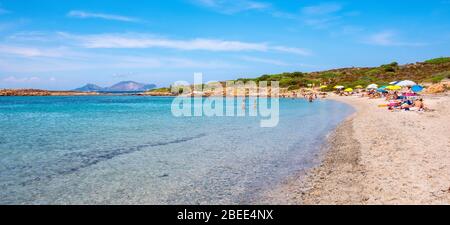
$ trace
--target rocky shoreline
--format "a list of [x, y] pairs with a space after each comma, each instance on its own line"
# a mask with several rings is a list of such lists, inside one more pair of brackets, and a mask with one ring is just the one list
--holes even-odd
[[0, 96], [88, 96], [99, 95], [99, 93], [95, 92], [87, 92], [67, 91], [53, 91], [34, 89], [3, 89], [1, 90], [0, 91]]

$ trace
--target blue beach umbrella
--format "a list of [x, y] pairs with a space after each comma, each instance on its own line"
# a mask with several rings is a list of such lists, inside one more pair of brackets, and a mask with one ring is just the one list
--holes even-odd
[[383, 88], [378, 88], [377, 91], [381, 93], [386, 93], [389, 91], [387, 91]]
[[424, 87], [419, 85], [416, 85], [412, 87], [411, 90], [416, 93], [423, 91]]

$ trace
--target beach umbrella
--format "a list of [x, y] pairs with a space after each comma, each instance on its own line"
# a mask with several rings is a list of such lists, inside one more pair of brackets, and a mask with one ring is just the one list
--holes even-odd
[[347, 92], [353, 92], [353, 89], [352, 88], [348, 88], [343, 91]]
[[417, 85], [415, 82], [409, 80], [405, 80], [403, 81], [402, 81], [396, 84], [397, 86], [406, 87], [411, 87]]
[[385, 89], [389, 86], [383, 86], [381, 87], [379, 88], [381, 89]]
[[362, 89], [364, 87], [360, 85], [359, 85], [354, 88], [358, 89]]
[[397, 81], [394, 81], [388, 84], [393, 85], [395, 85], [400, 82]]
[[388, 90], [393, 90], [391, 91], [400, 90], [403, 88], [400, 86], [395, 86], [397, 85], [393, 86], [389, 86], [385, 88]]
[[346, 87], [339, 85], [338, 85], [333, 88], [337, 89], [344, 89]]
[[319, 88], [321, 89], [325, 89], [329, 87], [325, 85], [324, 85], [323, 85]]
[[378, 85], [376, 84], [372, 84], [368, 86], [367, 85], [367, 89], [377, 89], [378, 87]]
[[423, 91], [424, 87], [419, 85], [414, 85], [416, 86], [412, 86], [411, 90], [416, 93]]
[[386, 93], [389, 92], [385, 90], [385, 88], [378, 88], [377, 91], [381, 93]]

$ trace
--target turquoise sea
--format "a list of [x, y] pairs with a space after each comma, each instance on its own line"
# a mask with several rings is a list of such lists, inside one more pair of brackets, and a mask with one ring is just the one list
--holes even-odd
[[311, 166], [327, 134], [354, 110], [350, 107], [334, 101], [317, 101], [311, 104], [303, 100], [280, 99], [280, 124], [273, 128], [260, 128], [260, 117], [174, 117], [171, 112], [172, 98], [129, 96], [87, 96], [83, 97], [0, 97], [0, 204], [251, 204], [261, 193], [277, 184], [287, 177]]

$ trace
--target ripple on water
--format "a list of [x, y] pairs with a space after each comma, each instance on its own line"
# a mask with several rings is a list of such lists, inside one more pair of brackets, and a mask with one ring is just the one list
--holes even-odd
[[277, 183], [284, 177], [311, 165], [311, 161], [326, 134], [352, 112], [351, 108], [333, 101], [321, 101], [311, 104], [301, 100], [281, 100], [280, 123], [276, 128], [259, 128], [260, 118], [206, 117], [174, 118], [170, 112], [171, 98], [144, 98], [131, 96], [89, 97], [63, 97], [0, 99], [2, 107], [9, 110], [0, 110], [0, 126], [5, 131], [0, 136], [0, 203], [7, 204], [33, 203], [92, 204], [220, 204], [249, 203], [260, 191]]

